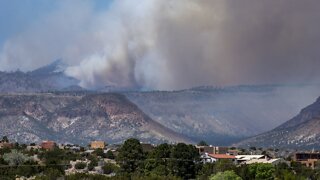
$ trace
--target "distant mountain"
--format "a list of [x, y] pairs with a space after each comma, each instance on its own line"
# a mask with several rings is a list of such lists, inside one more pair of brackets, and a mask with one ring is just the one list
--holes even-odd
[[95, 89], [95, 91], [100, 92], [117, 92], [121, 93], [130, 92], [139, 92], [139, 89], [138, 88], [130, 87], [126, 87], [110, 86], [106, 86], [99, 88]]
[[274, 129], [262, 134], [245, 140], [237, 144], [239, 146], [244, 146], [269, 147], [282, 148], [305, 149], [311, 149], [315, 148], [320, 149], [320, 98], [318, 98], [316, 102], [303, 109], [298, 115]]
[[109, 143], [119, 143], [128, 138], [133, 137], [138, 138], [143, 141], [156, 143], [163, 142], [186, 142], [191, 143], [192, 141], [184, 136], [169, 129], [154, 121], [145, 114], [135, 105], [128, 100], [125, 96], [118, 94], [86, 94], [78, 93], [79, 94], [60, 93], [54, 94], [46, 93], [36, 94], [12, 95], [0, 95], [0, 136], [7, 136], [15, 141], [29, 143], [48, 139], [64, 143], [69, 142], [74, 143], [85, 144], [92, 140], [103, 140]]
[[54, 92], [58, 94], [67, 94], [67, 96], [83, 96], [83, 93], [94, 95], [109, 92], [114, 92], [123, 94], [149, 117], [160, 126], [170, 131], [179, 133], [196, 141], [204, 140], [211, 144], [220, 145], [228, 145], [238, 141], [273, 129], [292, 117], [301, 109], [314, 101], [319, 95], [320, 89], [320, 85], [267, 85], [220, 87], [205, 86], [177, 91], [152, 91], [142, 92], [139, 88], [121, 87], [106, 85], [101, 88], [88, 90], [79, 86], [79, 81], [72, 77], [68, 77], [64, 72], [68, 66], [61, 59], [30, 72], [0, 72], [0, 94], [23, 93], [21, 94], [31, 93], [35, 99], [42, 95], [41, 92]]
[[194, 88], [188, 90], [176, 91], [129, 92], [125, 93], [128, 98], [142, 109], [146, 114], [159, 123], [175, 131], [193, 138], [195, 141], [206, 140], [208, 143], [220, 145], [230, 145], [230, 143], [239, 141], [241, 139], [265, 132], [276, 127], [292, 117], [300, 110], [304, 107], [313, 102], [314, 99], [319, 96], [320, 86], [316, 85], [258, 85], [256, 86], [240, 86], [221, 88], [206, 86]]
[[50, 91], [61, 90], [69, 87], [76, 86], [79, 82], [77, 79], [64, 75], [64, 71], [67, 66], [60, 60], [58, 60], [53, 62], [53, 63], [35, 70], [30, 72], [23, 72], [19, 71], [13, 72], [0, 72], [0, 92], [4, 93], [11, 92], [39, 92]]
[[67, 69], [68, 65], [64, 63], [61, 59], [59, 59], [55, 61], [50, 64], [39, 68], [31, 72], [31, 74], [35, 76], [38, 75], [46, 75], [51, 74], [62, 73]]

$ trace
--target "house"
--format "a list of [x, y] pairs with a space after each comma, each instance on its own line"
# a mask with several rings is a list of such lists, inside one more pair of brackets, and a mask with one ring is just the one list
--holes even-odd
[[92, 141], [90, 145], [91, 149], [100, 149], [98, 148], [103, 149], [105, 148], [105, 142], [103, 141]]
[[247, 164], [262, 163], [267, 164], [278, 165], [280, 163], [287, 163], [284, 159], [280, 158], [274, 159], [270, 159], [267, 158], [263, 159], [252, 159], [243, 163]]
[[196, 146], [197, 150], [198, 148], [199, 154], [209, 153], [210, 154], [226, 154], [228, 151], [228, 147], [210, 146], [212, 145], [208, 146]]
[[85, 154], [91, 154], [95, 151], [91, 149], [89, 149], [83, 152]]
[[220, 160], [229, 160], [233, 162], [235, 162], [236, 158], [235, 156], [224, 154], [213, 154], [205, 153], [201, 155], [200, 156], [200, 157], [203, 163], [212, 163], [216, 162]]
[[64, 149], [73, 150], [71, 151], [77, 152], [81, 150], [81, 147], [78, 145], [70, 144], [66, 144], [64, 147]]
[[29, 145], [25, 148], [29, 151], [34, 150], [41, 149], [41, 146], [37, 145], [33, 144], [35, 145]]
[[235, 162], [236, 158], [235, 156], [224, 154], [208, 154], [208, 156], [212, 158], [213, 162], [215, 162], [221, 160], [229, 160], [233, 162]]
[[2, 142], [1, 140], [0, 145], [0, 149], [3, 148], [13, 148], [14, 144], [12, 143], [6, 142]]
[[315, 168], [315, 164], [320, 160], [320, 153], [318, 152], [298, 152], [300, 153], [295, 153], [293, 157], [293, 160], [313, 169]]
[[239, 154], [239, 151], [235, 149], [231, 150], [230, 148], [227, 152], [227, 154], [231, 155], [236, 156]]
[[254, 159], [264, 159], [267, 157], [264, 155], [239, 155], [235, 156], [236, 158], [237, 164], [247, 164], [245, 163]]
[[53, 141], [43, 141], [40, 146], [41, 146], [42, 149], [48, 150], [52, 150], [56, 147], [56, 143]]

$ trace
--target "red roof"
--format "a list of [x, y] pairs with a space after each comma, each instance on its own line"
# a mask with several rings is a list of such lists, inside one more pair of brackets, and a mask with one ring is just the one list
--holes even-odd
[[53, 150], [56, 145], [54, 141], [44, 141], [41, 143], [41, 147], [44, 149], [50, 149], [51, 150], [52, 148]]
[[211, 157], [217, 159], [236, 159], [236, 157], [231, 155], [223, 154], [207, 154]]

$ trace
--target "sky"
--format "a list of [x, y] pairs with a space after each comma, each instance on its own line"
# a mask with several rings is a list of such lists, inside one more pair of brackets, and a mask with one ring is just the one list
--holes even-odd
[[28, 71], [38, 68], [60, 58], [70, 66], [65, 73], [80, 80], [80, 85], [84, 87], [96, 87], [108, 85], [165, 90], [181, 89], [204, 85], [213, 85], [220, 86], [246, 84], [270, 84], [319, 83], [320, 77], [320, 53], [319, 49], [320, 43], [320, 1], [314, 0], [243, 0], [239, 1], [229, 0], [196, 0], [192, 1], [180, 0], [119, 0], [115, 1], [101, 0], [0, 0], [0, 71], [10, 71], [18, 69]]
[[[63, 0], [1, 0], [0, 3], [0, 47], [4, 44], [5, 40], [12, 37], [18, 33], [22, 32], [29, 27], [32, 26], [33, 22], [48, 14], [57, 9], [59, 5]], [[109, 6], [114, 0], [78, 0], [81, 1], [88, 1], [93, 5], [96, 12], [107, 10]], [[75, 4], [78, 2], [74, 2]]]

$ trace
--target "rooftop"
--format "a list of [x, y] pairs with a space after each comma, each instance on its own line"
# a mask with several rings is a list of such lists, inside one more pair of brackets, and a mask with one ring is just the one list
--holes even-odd
[[211, 157], [217, 159], [236, 159], [236, 156], [229, 155], [225, 154], [207, 154]]

